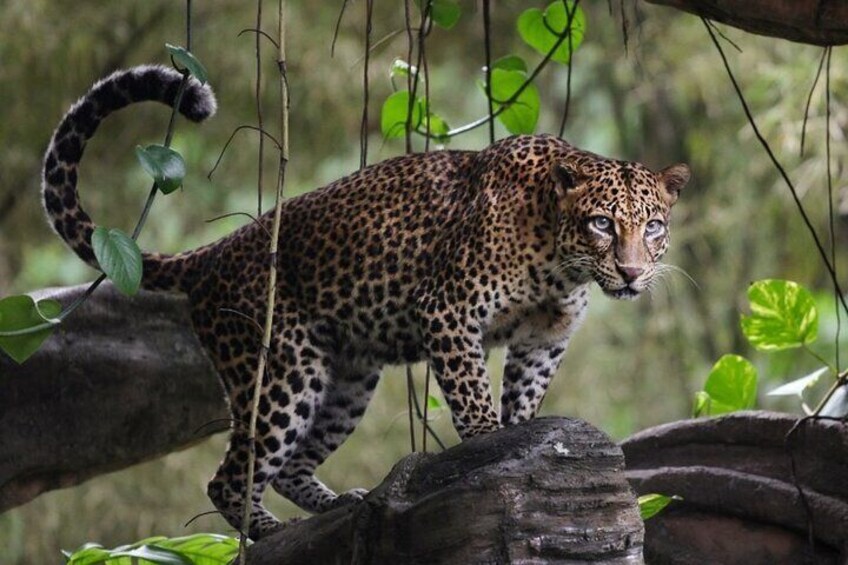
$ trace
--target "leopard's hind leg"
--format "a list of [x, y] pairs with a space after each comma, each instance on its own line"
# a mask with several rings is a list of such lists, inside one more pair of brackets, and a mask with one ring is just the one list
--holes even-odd
[[[293, 456], [308, 435], [316, 415], [321, 409], [329, 373], [329, 356], [307, 335], [308, 324], [296, 313], [289, 313], [279, 319], [271, 348], [260, 398], [255, 441], [256, 454], [253, 487], [251, 492], [252, 516], [248, 530], [250, 538], [257, 539], [277, 528], [280, 522], [262, 506], [262, 496], [267, 484], [272, 481]], [[248, 463], [249, 442], [247, 432], [252, 406], [253, 384], [256, 365], [254, 355], [240, 365], [228, 369], [224, 376], [227, 382], [234, 425], [228, 450], [217, 472], [208, 485], [208, 493], [214, 504], [232, 526], [241, 527]]]
[[379, 380], [378, 370], [355, 368], [344, 365], [348, 360], [340, 359], [335, 369], [322, 406], [305, 441], [299, 444], [297, 451], [289, 458], [271, 485], [276, 491], [309, 512], [323, 512], [342, 505], [360, 500], [368, 492], [363, 489], [356, 489], [337, 495], [315, 476], [315, 469], [341, 445], [354, 430], [364, 413]]

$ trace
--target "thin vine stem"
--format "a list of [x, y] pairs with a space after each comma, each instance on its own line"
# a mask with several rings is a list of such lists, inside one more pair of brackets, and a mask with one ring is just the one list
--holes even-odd
[[239, 562], [243, 565], [246, 561], [246, 546], [247, 536], [245, 530], [249, 530], [253, 503], [252, 498], [255, 464], [255, 440], [259, 406], [267, 361], [272, 337], [277, 285], [277, 271], [278, 235], [280, 230], [282, 206], [286, 169], [289, 157], [288, 149], [289, 103], [286, 61], [285, 40], [285, 0], [279, 0], [278, 9], [278, 56], [277, 65], [280, 75], [280, 137], [279, 164], [275, 195], [275, 203], [271, 233], [275, 236], [270, 238], [268, 261], [269, 268], [264, 328], [255, 377], [250, 418], [248, 444], [248, 470], [246, 479], [244, 509], [241, 527], [239, 550]]
[[567, 74], [566, 94], [563, 113], [558, 134], [561, 139], [563, 137], [565, 128], [569, 114], [572, 88], [572, 69], [573, 55], [572, 22], [578, 8], [580, 0], [575, 0], [571, 10], [569, 10], [567, 0], [562, 0], [564, 9], [568, 18], [566, 29], [568, 32], [568, 42], [569, 50]]
[[413, 375], [411, 366], [407, 364], [406, 369], [407, 393], [407, 401], [408, 407], [407, 411], [408, 415], [408, 421], [411, 453], [416, 451], [415, 429], [414, 423], [413, 398], [415, 396]]
[[[261, 81], [262, 77], [260, 39], [261, 41], [262, 15], [262, 0], [257, 0], [256, 19], [255, 29], [260, 33], [255, 33], [255, 42], [256, 80], [254, 93], [257, 118], [257, 126], [260, 132], [264, 131], [263, 122], [263, 114], [261, 100]], [[264, 182], [263, 166], [264, 154], [264, 136], [260, 133], [259, 137], [257, 176], [257, 215], [262, 215], [262, 194]]]
[[367, 164], [368, 140], [368, 116], [369, 94], [369, 78], [371, 41], [373, 10], [373, 0], [366, 0], [365, 5], [366, 18], [365, 33], [365, 45], [363, 79], [363, 93], [362, 114], [360, 128], [360, 169], [365, 168]]
[[[407, 35], [407, 61], [408, 65], [412, 66], [412, 60], [414, 44], [411, 20], [411, 11], [410, 4], [411, 0], [404, 0], [404, 5], [405, 27]], [[408, 154], [412, 152], [412, 146], [411, 135], [412, 131], [411, 122], [411, 110], [408, 112], [405, 127], [405, 152]], [[413, 72], [411, 68], [407, 74], [407, 92], [412, 93]], [[418, 69], [414, 71], [416, 81]]]
[[[551, 48], [537, 65], [521, 86], [508, 98], [503, 101], [497, 101], [501, 105], [493, 112], [492, 117], [496, 117], [510, 107], [533, 82], [550, 61], [553, 56], [560, 46], [569, 36], [571, 32], [572, 21], [570, 20]], [[445, 137], [453, 137], [473, 130], [488, 123], [490, 116], [488, 115], [448, 131]]]
[[723, 64], [742, 106], [744, 112], [758, 140], [789, 189], [795, 204], [827, 270], [838, 298], [845, 312], [848, 313], [848, 304], [842, 291], [833, 266], [823, 245], [802, 203], [795, 187], [782, 165], [773, 152], [768, 142], [758, 128], [745, 98], [731, 69], [726, 56], [712, 29], [705, 18], [701, 18], [706, 29], [722, 60]]
[[819, 80], [828, 52], [828, 48], [824, 48], [819, 63], [815, 76], [807, 97], [802, 125], [800, 147], [800, 155], [802, 158], [804, 154], [806, 135], [806, 131], [810, 107], [814, 92]]
[[[831, 61], [832, 47], [826, 47], [825, 93], [826, 109], [825, 136], [828, 203], [831, 262], [833, 266], [834, 278], [837, 278], [836, 240], [835, 225], [835, 214], [833, 196], [833, 188], [830, 127], [831, 115]], [[835, 296], [834, 302], [836, 321], [835, 344], [835, 359], [836, 371], [838, 374], [841, 368], [839, 345], [841, 330], [841, 313]], [[834, 292], [838, 292], [835, 287]]]
[[495, 140], [495, 122], [494, 122], [491, 78], [492, 72], [491, 63], [491, 42], [490, 35], [491, 31], [490, 10], [490, 0], [483, 0], [482, 8], [484, 32], [485, 70], [485, 85], [487, 101], [489, 130], [489, 135], [490, 143], [493, 144]]

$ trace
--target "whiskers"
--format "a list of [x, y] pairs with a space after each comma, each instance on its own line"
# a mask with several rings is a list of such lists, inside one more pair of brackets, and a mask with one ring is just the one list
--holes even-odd
[[588, 274], [592, 272], [594, 261], [591, 256], [580, 254], [576, 254], [567, 257], [553, 267], [552, 273], [556, 276], [572, 273]]
[[684, 279], [688, 281], [695, 289], [700, 290], [699, 284], [683, 269], [674, 265], [658, 262], [655, 266], [655, 272], [653, 277], [646, 289], [652, 298], [654, 292], [658, 287], [660, 283], [663, 283], [667, 291], [672, 291], [668, 279], [670, 275], [682, 275]]

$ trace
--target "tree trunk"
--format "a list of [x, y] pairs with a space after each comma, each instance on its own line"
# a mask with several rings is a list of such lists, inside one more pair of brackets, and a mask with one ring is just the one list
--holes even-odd
[[629, 564], [642, 563], [643, 526], [635, 499], [623, 476], [624, 461], [620, 449], [598, 430], [579, 420], [560, 418], [543, 418], [474, 438], [439, 454], [412, 454], [397, 464], [387, 478], [360, 503], [284, 526], [280, 531], [259, 541], [250, 548], [247, 560], [251, 565], [337, 563], [401, 564], [468, 563], [586, 563]]
[[[188, 446], [209, 435], [227, 428], [227, 411], [222, 388], [190, 325], [186, 299], [161, 293], [140, 292], [134, 299], [122, 296], [109, 284], [105, 284], [73, 315], [62, 324], [35, 355], [19, 366], [0, 352], [0, 512], [29, 501], [45, 491], [75, 485], [91, 477], [139, 463]], [[38, 298], [56, 298], [66, 306], [85, 290], [85, 286], [38, 291]]]
[[757, 34], [777, 37], [822, 46], [848, 44], [848, 3], [844, 0], [645, 0], [650, 3], [668, 6], [723, 23]]

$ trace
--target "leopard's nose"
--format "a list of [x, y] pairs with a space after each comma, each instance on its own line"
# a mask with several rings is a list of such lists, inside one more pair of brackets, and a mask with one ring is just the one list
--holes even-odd
[[631, 283], [637, 279], [645, 271], [644, 267], [636, 265], [618, 265], [617, 263], [616, 267], [623, 279], [627, 283]]

